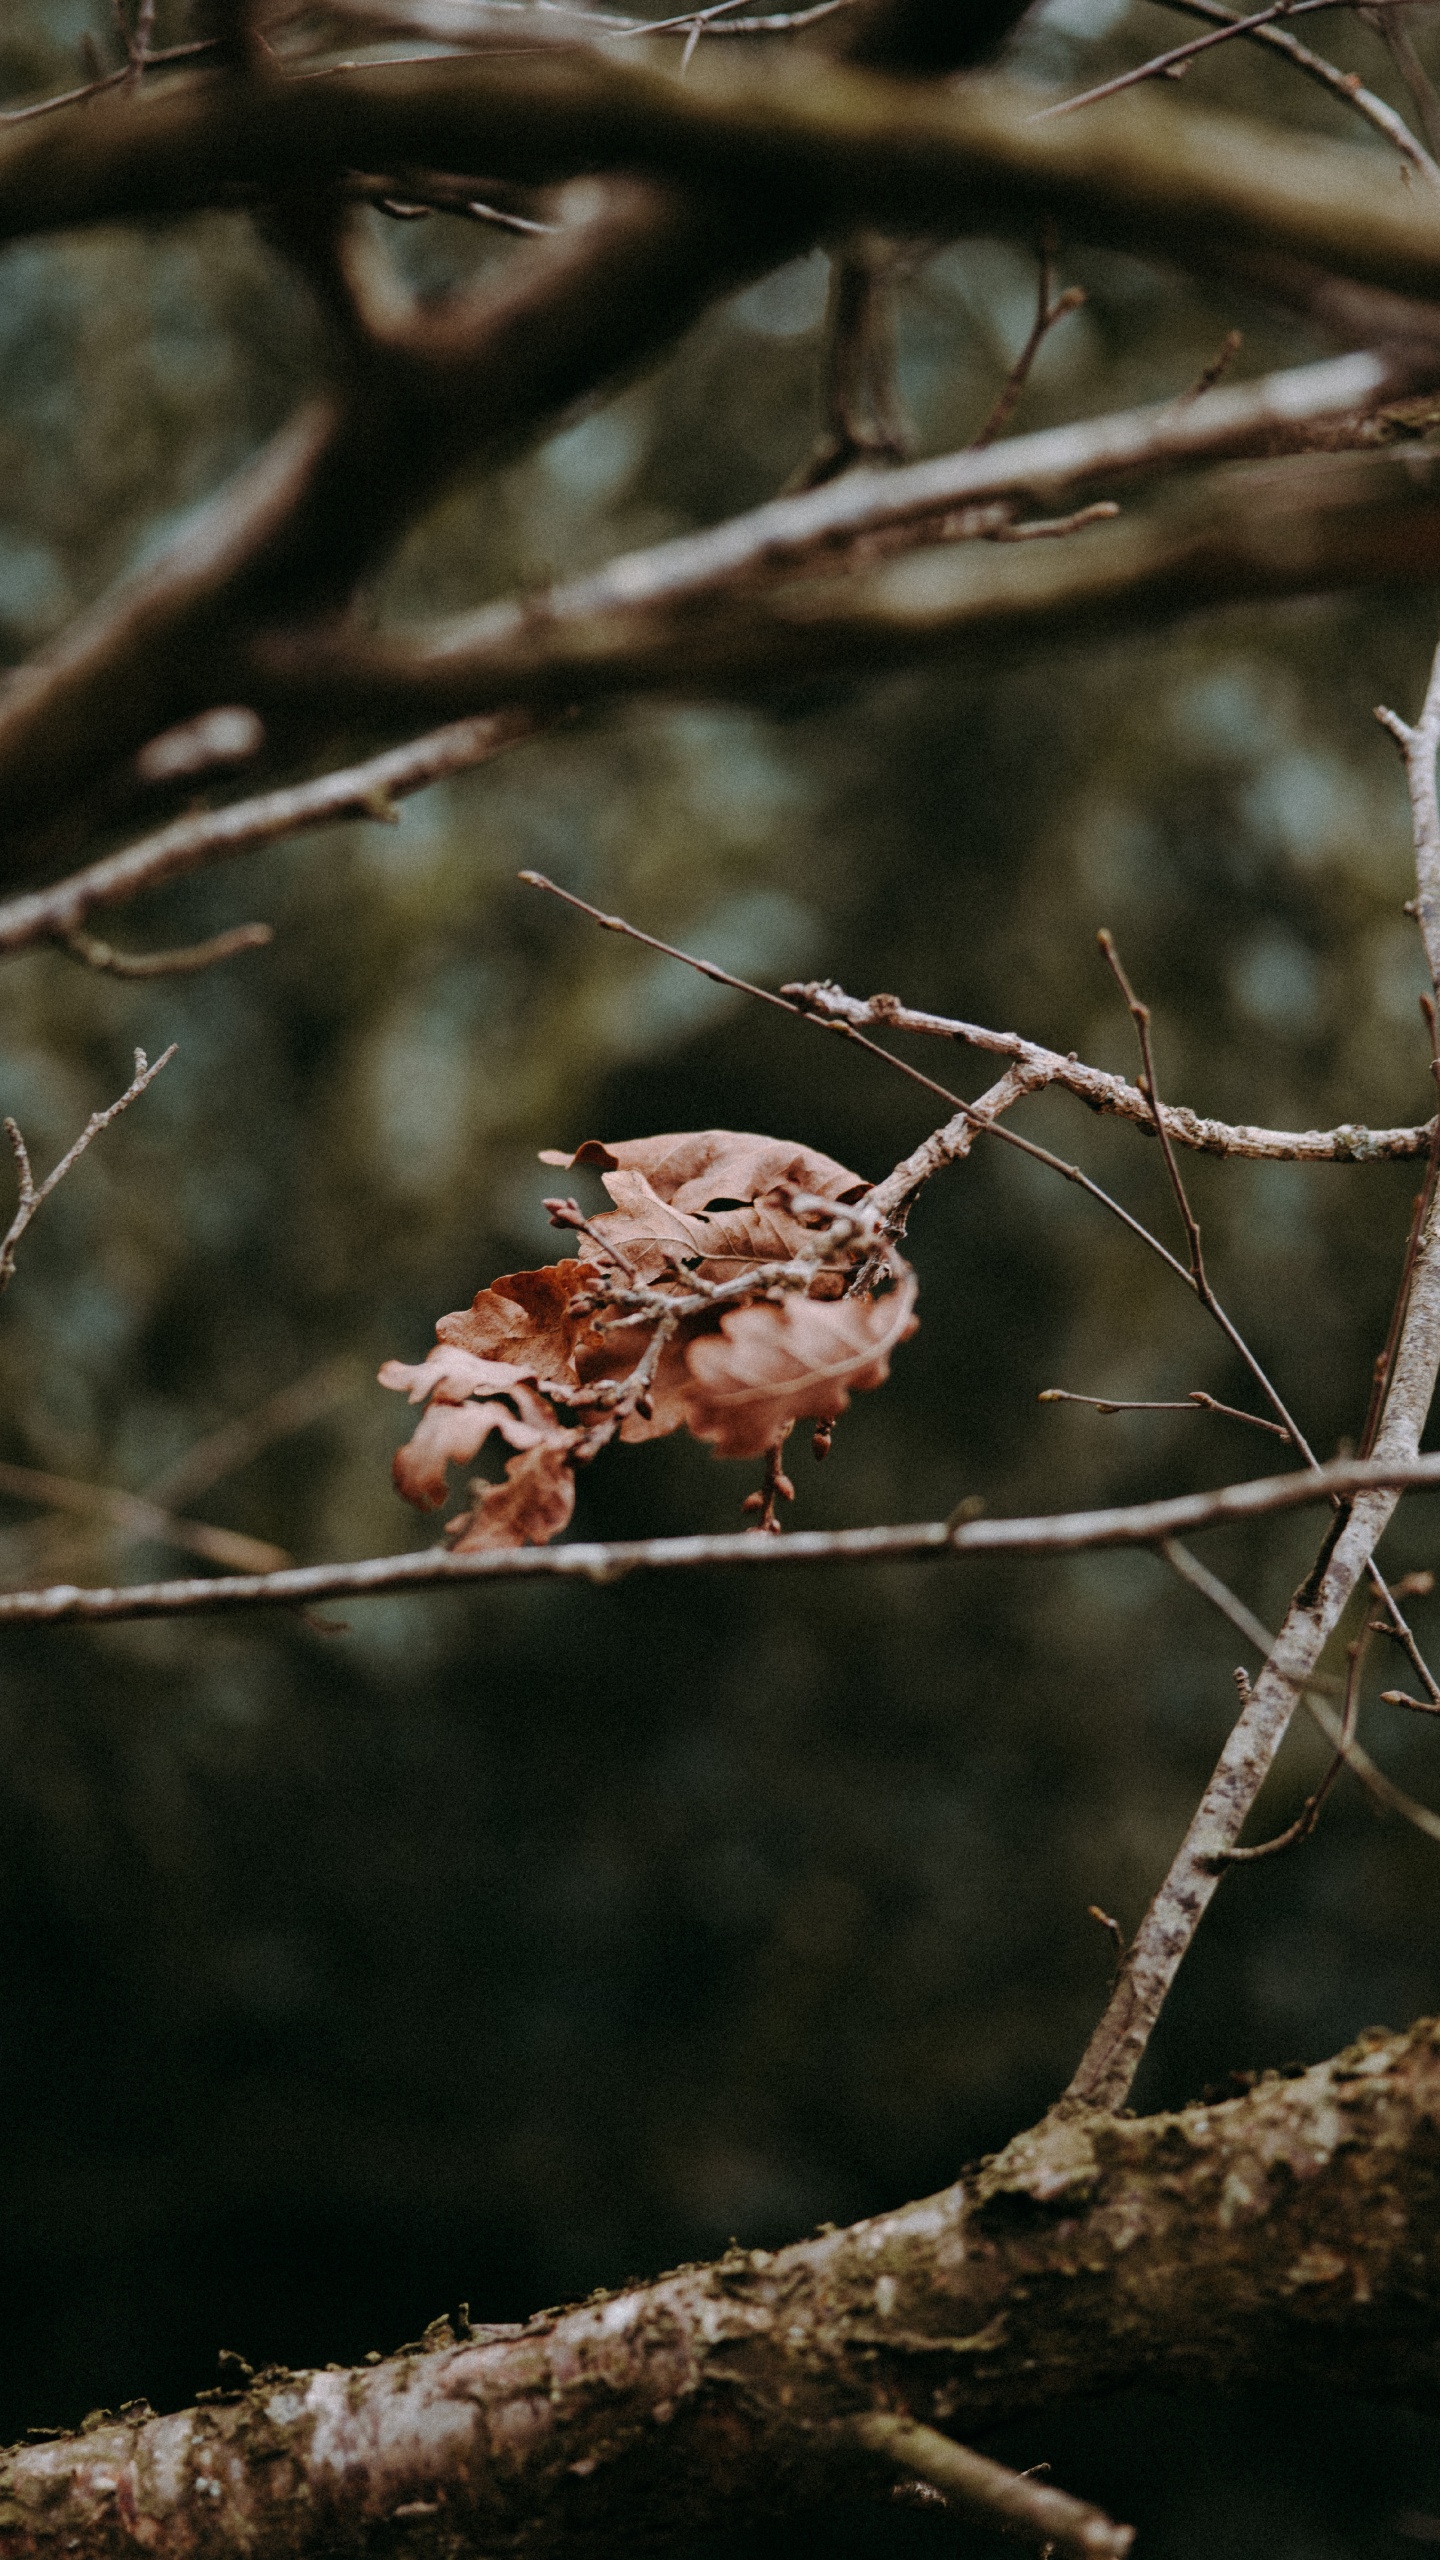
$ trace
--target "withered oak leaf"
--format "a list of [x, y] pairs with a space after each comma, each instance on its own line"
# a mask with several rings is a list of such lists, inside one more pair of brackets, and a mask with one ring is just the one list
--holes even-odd
[[721, 1315], [718, 1330], [698, 1335], [685, 1347], [688, 1382], [683, 1398], [685, 1423], [695, 1437], [712, 1442], [719, 1457], [755, 1457], [776, 1445], [800, 1418], [832, 1423], [846, 1409], [853, 1391], [876, 1387], [888, 1377], [890, 1352], [915, 1330], [916, 1277], [908, 1270], [895, 1287], [881, 1297], [856, 1296], [827, 1301], [799, 1296], [741, 1307]]
[[[567, 1525], [574, 1507], [574, 1468], [612, 1437], [632, 1442], [687, 1428], [722, 1457], [756, 1457], [777, 1446], [800, 1418], [833, 1423], [855, 1392], [883, 1382], [893, 1349], [914, 1331], [915, 1276], [897, 1252], [828, 1216], [863, 1202], [870, 1185], [822, 1152], [753, 1133], [710, 1130], [615, 1142], [589, 1141], [569, 1155], [547, 1150], [542, 1162], [597, 1171], [615, 1206], [590, 1220], [574, 1257], [496, 1279], [465, 1309], [439, 1319], [436, 1347], [422, 1364], [386, 1363], [380, 1382], [427, 1406], [411, 1440], [393, 1462], [397, 1489], [423, 1509], [445, 1502], [449, 1467], [470, 1462], [494, 1433], [513, 1451], [500, 1483], [472, 1482], [470, 1509], [446, 1525], [457, 1552], [549, 1541]], [[704, 1302], [723, 1284], [726, 1303]]]
[[470, 1488], [475, 1500], [472, 1509], [449, 1527], [455, 1553], [547, 1543], [567, 1527], [573, 1512], [575, 1489], [571, 1451], [579, 1433], [558, 1433], [509, 1460], [503, 1481], [497, 1484], [474, 1483]]

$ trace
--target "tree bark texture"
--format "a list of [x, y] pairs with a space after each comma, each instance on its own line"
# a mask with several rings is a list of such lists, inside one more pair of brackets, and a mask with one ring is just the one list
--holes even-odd
[[172, 2416], [96, 2413], [80, 2434], [17, 2449], [0, 2471], [0, 2560], [129, 2560], [137, 2550], [161, 2560], [301, 2560], [301, 2554], [532, 2550], [616, 2532], [637, 2540], [718, 2518], [787, 2510], [875, 2479], [852, 2422], [879, 2408], [968, 2436], [1032, 2410], [1132, 2386], [1226, 2386], [1283, 2376], [1431, 2406], [1440, 2377], [1440, 2021], [1397, 2035], [1375, 2030], [1335, 2059], [1226, 2103], [1146, 2118], [1059, 2111], [936, 2196], [774, 2252], [745, 2249], [505, 2330], [439, 2320], [421, 2343], [367, 2369], [262, 2373], [241, 2390]]

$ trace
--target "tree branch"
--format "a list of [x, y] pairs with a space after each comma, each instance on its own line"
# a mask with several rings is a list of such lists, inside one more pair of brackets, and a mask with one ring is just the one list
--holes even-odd
[[[392, 820], [394, 802], [435, 782], [468, 771], [533, 734], [538, 724], [532, 714], [517, 712], [462, 721], [315, 781], [265, 793], [216, 811], [186, 816], [49, 887], [0, 904], [0, 955], [9, 955], [47, 940], [75, 946], [86, 918], [99, 908], [116, 905], [176, 877], [296, 833], [348, 819]], [[120, 974], [155, 974], [131, 965]]]
[[[1155, 1135], [1155, 1112], [1150, 1097], [1120, 1075], [1101, 1070], [1013, 1034], [914, 1009], [885, 994], [858, 1000], [831, 982], [791, 982], [780, 991], [820, 1017], [863, 1028], [892, 1029], [938, 1037], [1007, 1059], [1032, 1071], [1037, 1081], [1068, 1091], [1097, 1113], [1124, 1118], [1146, 1134]], [[1363, 1162], [1410, 1159], [1427, 1155], [1433, 1142], [1433, 1124], [1377, 1130], [1349, 1123], [1328, 1131], [1276, 1131], [1248, 1124], [1229, 1124], [1205, 1118], [1182, 1106], [1160, 1105], [1165, 1132], [1175, 1144], [1216, 1155], [1309, 1162]]]
[[635, 1573], [933, 1560], [1006, 1554], [1042, 1556], [1118, 1547], [1155, 1547], [1210, 1527], [1238, 1526], [1280, 1512], [1359, 1495], [1381, 1503], [1391, 1492], [1440, 1490], [1440, 1453], [1396, 1458], [1381, 1454], [1372, 1460], [1351, 1460], [1138, 1505], [989, 1521], [979, 1518], [757, 1537], [749, 1532], [454, 1553], [435, 1548], [350, 1563], [326, 1563], [274, 1573], [88, 1589], [71, 1584], [0, 1594], [0, 1627], [67, 1620], [90, 1623], [273, 1606], [302, 1607], [319, 1600], [509, 1579], [553, 1578], [605, 1585]]
[[201, 210], [249, 191], [266, 197], [340, 169], [430, 165], [546, 185], [608, 167], [790, 202], [811, 232], [842, 222], [928, 235], [978, 223], [1031, 230], [1049, 215], [1072, 236], [1202, 262], [1220, 241], [1312, 259], [1337, 273], [1426, 298], [1440, 294], [1440, 203], [1406, 196], [1396, 173], [1356, 150], [1146, 97], [1075, 120], [1037, 121], [1031, 92], [992, 81], [945, 90], [811, 58], [759, 65], [707, 62], [688, 80], [592, 54], [543, 50], [473, 59], [450, 56], [351, 70], [344, 77], [182, 81], [138, 110], [123, 94], [95, 100], [83, 112], [0, 134], [0, 235]]
[[[1362, 1577], [1373, 1574], [1373, 1552], [1396, 1507], [1397, 1492], [1375, 1489], [1340, 1507], [1311, 1573], [1296, 1595], [1257, 1681], [1243, 1695], [1241, 1711], [1175, 1858], [1131, 1945], [1115, 1988], [1066, 2094], [1075, 2103], [1111, 2106], [1123, 2104], [1171, 1985], [1212, 1898], [1323, 1649]], [[1401, 1280], [1402, 1317], [1384, 1382], [1384, 1405], [1373, 1443], [1376, 1458], [1402, 1462], [1416, 1455], [1440, 1373], [1440, 1220], [1432, 1182], [1423, 1194], [1423, 1217]], [[1412, 804], [1418, 894], [1414, 906], [1434, 984], [1440, 987], [1440, 801], [1437, 797], [1436, 754], [1440, 739], [1440, 655], [1437, 649], [1421, 719], [1414, 729], [1385, 710], [1378, 715], [1399, 739], [1405, 754]]]
[[350, 715], [382, 726], [514, 703], [546, 708], [630, 694], [732, 693], [911, 662], [932, 654], [985, 657], [1175, 618], [1221, 604], [1350, 588], [1432, 583], [1440, 576], [1440, 454], [1413, 449], [1401, 455], [1306, 455], [1285, 464], [1225, 467], [1165, 497], [1148, 512], [1093, 526], [1070, 541], [998, 548], [985, 542], [925, 550], [862, 572], [722, 590], [669, 611], [617, 603], [571, 617], [511, 605], [424, 630], [412, 640], [335, 627], [258, 639], [245, 676], [248, 697], [262, 707], [287, 705], [314, 720]]
[[440, 2319], [418, 2344], [368, 2369], [263, 2373], [174, 2416], [99, 2413], [81, 2434], [15, 2449], [0, 2474], [2, 2560], [134, 2560], [306, 2560], [393, 2552], [397, 2530], [424, 2554], [498, 2546], [583, 2551], [623, 2530], [628, 2541], [779, 2512], [863, 2488], [877, 2460], [893, 2473], [899, 2435], [867, 2453], [854, 2426], [878, 2418], [975, 2433], [1035, 2409], [1130, 2388], [1240, 2387], [1260, 2377], [1344, 2388], [1428, 2406], [1440, 2381], [1440, 2182], [1433, 2128], [1440, 2101], [1440, 2027], [1427, 2023], [1400, 2037], [1376, 2033], [1295, 2079], [1268, 2079], [1236, 2101], [1148, 2119], [1051, 2118], [939, 2195], [774, 2252], [733, 2247], [720, 2259], [506, 2329]]
[[35, 1182], [26, 1143], [16, 1122], [7, 1117], [3, 1124], [16, 1164], [19, 1183], [19, 1199], [8, 1228], [0, 1239], [0, 1292], [7, 1288], [14, 1275], [16, 1249], [35, 1216], [93, 1141], [143, 1093], [178, 1052], [173, 1043], [151, 1064], [141, 1048], [134, 1052], [135, 1071], [130, 1085], [112, 1104], [93, 1113], [82, 1131], [39, 1186]]
[[[498, 282], [396, 318], [396, 290], [365, 291], [351, 259], [346, 284], [360, 287], [359, 328], [342, 325], [334, 351], [337, 383], [187, 525], [149, 570], [122, 585], [8, 682], [0, 699], [0, 827], [13, 833], [17, 869], [29, 834], [86, 805], [97, 784], [159, 732], [244, 692], [235, 662], [240, 634], [334, 612], [464, 462], [503, 459], [546, 422], [664, 348], [716, 297], [810, 245], [816, 216], [796, 186], [721, 185], [711, 194], [619, 178], [591, 190], [586, 216], [516, 258]], [[193, 139], [203, 158], [237, 112], [257, 137], [280, 116], [350, 94], [352, 81], [281, 77], [218, 78], [136, 105], [111, 133], [122, 157], [143, 150], [150, 104], [195, 121]], [[874, 0], [850, 21], [855, 40], [906, 68], [923, 25], [935, 68], [971, 62], [1018, 13], [1017, 0], [974, 0], [960, 13], [925, 0]], [[0, 138], [0, 184], [84, 167], [96, 102]], [[290, 173], [303, 196], [324, 195], [325, 158], [300, 151]], [[318, 744], [295, 703], [277, 705], [291, 748]], [[28, 178], [4, 154], [25, 138], [36, 147]], [[438, 61], [431, 73], [480, 72], [487, 66]], [[344, 163], [327, 173], [343, 187], [351, 172]], [[386, 166], [366, 150], [357, 167]]]

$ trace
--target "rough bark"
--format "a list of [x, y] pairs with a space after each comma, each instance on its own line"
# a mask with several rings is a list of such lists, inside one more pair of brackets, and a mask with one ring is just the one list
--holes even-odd
[[688, 80], [593, 55], [535, 53], [416, 61], [329, 78], [179, 84], [138, 111], [123, 101], [99, 100], [80, 116], [22, 125], [0, 142], [0, 233], [14, 237], [60, 225], [185, 213], [252, 193], [270, 197], [347, 168], [434, 167], [543, 185], [611, 168], [718, 190], [728, 205], [789, 203], [812, 232], [861, 223], [920, 234], [993, 224], [1024, 230], [1050, 216], [1073, 235], [1207, 264], [1217, 249], [1235, 245], [1314, 260], [1333, 273], [1424, 298], [1440, 293], [1440, 206], [1375, 154], [1231, 117], [1188, 111], [1161, 97], [1127, 98], [1073, 119], [1038, 119], [1032, 91], [984, 80], [949, 89], [813, 59], [757, 66], [708, 65]]
[[96, 2413], [81, 2434], [15, 2450], [0, 2472], [0, 2559], [179, 2560], [299, 2560], [312, 2553], [539, 2549], [616, 2530], [638, 2539], [727, 2515], [781, 2511], [862, 2483], [866, 2466], [848, 2425], [860, 2412], [893, 2409], [965, 2437], [1034, 2409], [1129, 2387], [1228, 2386], [1284, 2376], [1430, 2406], [1440, 2379], [1440, 2022], [1395, 2037], [1379, 2031], [1296, 2079], [1269, 2078], [1242, 2099], [1139, 2120], [1100, 2114], [1050, 2118], [937, 2196], [772, 2253], [746, 2249], [506, 2330], [437, 2324], [422, 2342], [371, 2368], [257, 2375], [243, 2390], [173, 2416]]

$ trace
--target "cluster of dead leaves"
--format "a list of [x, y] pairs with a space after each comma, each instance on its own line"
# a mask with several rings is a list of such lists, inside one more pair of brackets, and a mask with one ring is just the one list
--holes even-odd
[[590, 1140], [570, 1157], [546, 1151], [544, 1163], [597, 1169], [614, 1207], [586, 1221], [572, 1203], [551, 1202], [553, 1223], [578, 1232], [575, 1256], [495, 1280], [467, 1309], [439, 1319], [436, 1348], [422, 1364], [386, 1363], [379, 1380], [426, 1410], [393, 1464], [398, 1491], [425, 1510], [446, 1502], [450, 1466], [472, 1462], [494, 1433], [510, 1452], [502, 1482], [471, 1484], [472, 1508], [446, 1526], [458, 1552], [548, 1542], [568, 1524], [574, 1505], [574, 1470], [610, 1439], [637, 1442], [685, 1428], [726, 1457], [755, 1457], [777, 1449], [798, 1419], [830, 1425], [855, 1392], [884, 1382], [892, 1349], [914, 1330], [915, 1275], [863, 1214], [867, 1183], [825, 1155], [763, 1136], [712, 1130], [606, 1144]]

